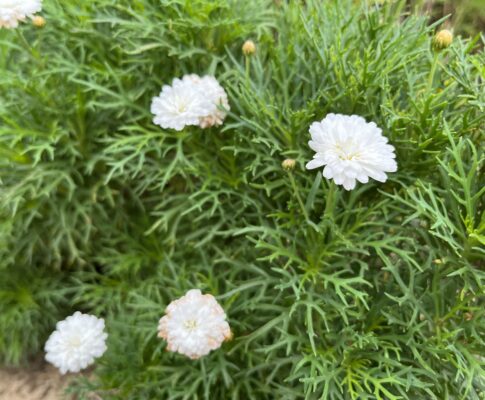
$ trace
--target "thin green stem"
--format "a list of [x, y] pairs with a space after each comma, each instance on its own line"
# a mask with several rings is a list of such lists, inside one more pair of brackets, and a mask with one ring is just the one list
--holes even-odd
[[435, 313], [436, 316], [434, 320], [436, 332], [438, 337], [442, 336], [441, 335], [440, 321], [441, 317], [440, 296], [440, 290], [439, 286], [440, 280], [440, 273], [438, 265], [434, 265], [432, 284], [433, 300], [434, 301]]
[[330, 184], [327, 197], [326, 202], [324, 213], [324, 218], [333, 218], [333, 215], [335, 207], [335, 198], [336, 186], [334, 181], [332, 180]]
[[16, 33], [18, 36], [22, 45], [35, 60], [40, 63], [41, 61], [39, 52], [30, 45], [23, 34], [21, 29], [15, 29]]
[[430, 73], [428, 79], [427, 87], [426, 92], [428, 93], [431, 91], [433, 84], [436, 71], [438, 63], [439, 55], [439, 53], [435, 51], [434, 55]]
[[250, 56], [245, 56], [245, 70], [246, 82], [249, 83], [250, 77], [250, 65], [251, 61], [250, 60]]
[[301, 197], [298, 190], [294, 177], [291, 171], [288, 172], [288, 173], [291, 185], [296, 198], [304, 215], [306, 220], [309, 221], [309, 216]]

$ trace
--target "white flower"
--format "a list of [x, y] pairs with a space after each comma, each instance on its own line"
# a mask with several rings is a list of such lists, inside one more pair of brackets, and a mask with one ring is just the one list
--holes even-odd
[[19, 21], [24, 21], [27, 17], [31, 17], [37, 12], [41, 11], [42, 7], [42, 0], [0, 0], [0, 28], [13, 28], [17, 27]]
[[105, 342], [108, 336], [104, 331], [104, 320], [91, 315], [75, 312], [73, 315], [68, 317], [64, 320], [57, 323], [56, 329], [50, 336], [45, 345], [46, 354], [45, 359], [58, 368], [62, 374], [69, 372], [78, 372], [92, 364], [96, 358], [101, 357], [107, 349]]
[[202, 295], [200, 290], [194, 289], [188, 291], [186, 295], [177, 300], [171, 302], [166, 310], [166, 315], [161, 318], [159, 324], [159, 336], [166, 340], [168, 344], [167, 348], [169, 351], [181, 353], [193, 359], [197, 359], [220, 347], [225, 340], [229, 340], [232, 336], [224, 311], [213, 296], [208, 294]]
[[387, 178], [386, 172], [396, 172], [397, 164], [395, 160], [394, 147], [388, 143], [388, 139], [382, 135], [382, 130], [373, 122], [367, 123], [364, 118], [354, 115], [329, 114], [320, 122], [315, 122], [310, 126], [311, 139], [308, 144], [316, 153], [311, 161], [307, 163], [306, 168], [312, 169], [324, 166], [323, 176], [328, 179], [333, 179], [337, 185], [343, 185], [346, 190], [355, 189], [356, 181], [367, 184], [369, 177], [380, 182], [385, 182]]
[[153, 122], [165, 129], [170, 128], [180, 131], [186, 126], [195, 125], [199, 125], [202, 129], [216, 125], [221, 125], [227, 113], [221, 107], [228, 110], [229, 106], [226, 92], [219, 84], [215, 78], [210, 76], [200, 77], [194, 74], [186, 75], [181, 79], [174, 79], [171, 87], [168, 85], [163, 86], [160, 96], [152, 98], [151, 111], [154, 116]]
[[165, 85], [158, 97], [153, 98], [151, 106], [151, 111], [154, 116], [153, 122], [165, 129], [170, 128], [180, 131], [187, 125], [198, 125], [200, 117], [210, 113], [210, 104], [201, 96], [199, 88], [196, 85], [188, 83], [186, 80], [174, 79], [172, 86]]
[[197, 85], [201, 95], [207, 103], [208, 112], [199, 118], [199, 126], [204, 129], [209, 127], [222, 125], [228, 110], [230, 110], [230, 108], [227, 95], [225, 91], [216, 79], [212, 76], [204, 76], [202, 78], [195, 74], [190, 74], [183, 77], [183, 81]]

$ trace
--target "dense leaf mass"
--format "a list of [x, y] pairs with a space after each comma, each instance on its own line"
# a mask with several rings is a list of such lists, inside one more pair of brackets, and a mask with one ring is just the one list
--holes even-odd
[[[316, 400], [481, 399], [485, 391], [483, 294], [485, 230], [483, 161], [485, 108], [484, 55], [476, 42], [456, 37], [450, 47], [435, 53], [431, 41], [437, 27], [416, 16], [403, 17], [402, 2], [307, 1], [231, 0], [96, 0], [76, 1], [44, 0], [45, 27], [37, 28], [25, 21], [17, 30], [0, 30], [0, 355], [5, 363], [17, 363], [40, 351], [56, 322], [78, 310], [105, 318], [108, 335], [108, 351], [98, 363], [93, 380], [77, 382], [71, 390], [83, 396], [94, 390], [102, 399], [296, 399]], [[348, 192], [303, 167], [314, 155], [308, 145], [310, 124], [330, 113], [356, 114], [376, 123], [395, 148], [398, 168], [384, 184], [372, 180]], [[165, 351], [166, 343], [157, 337], [157, 324], [166, 306], [193, 287], [214, 295], [226, 312], [235, 339], [198, 361]], [[164, 84], [189, 73], [215, 75], [228, 94], [231, 110], [222, 127], [164, 130], [153, 124], [149, 106]], [[245, 56], [240, 48], [248, 38], [256, 43], [256, 53]], [[295, 169], [281, 167], [284, 159], [296, 159]]]

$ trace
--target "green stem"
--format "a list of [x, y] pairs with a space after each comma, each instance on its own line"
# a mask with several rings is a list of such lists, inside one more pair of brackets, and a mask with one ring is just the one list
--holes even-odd
[[37, 62], [40, 62], [40, 55], [37, 50], [34, 49], [25, 38], [20, 28], [15, 29], [15, 30], [19, 38], [22, 45]]
[[290, 180], [291, 185], [296, 197], [302, 211], [306, 220], [309, 221], [309, 217], [306, 209], [300, 195], [295, 182], [293, 175], [291, 171], [288, 172], [288, 173]]
[[439, 52], [435, 52], [431, 69], [430, 74], [428, 78], [427, 90], [425, 91], [428, 93], [431, 91], [433, 84], [436, 71], [438, 63], [439, 56]]
[[434, 268], [432, 282], [432, 290], [434, 299], [435, 315], [434, 321], [435, 325], [435, 330], [438, 337], [442, 336], [441, 335], [441, 330], [440, 325], [441, 313], [440, 300], [441, 292], [439, 287], [440, 279], [440, 274], [439, 265], [433, 265]]
[[249, 83], [250, 75], [250, 56], [245, 56], [245, 71], [246, 79], [247, 83]]
[[327, 197], [326, 202], [324, 213], [324, 218], [333, 218], [333, 216], [335, 205], [335, 198], [336, 186], [334, 181], [332, 180], [330, 184]]

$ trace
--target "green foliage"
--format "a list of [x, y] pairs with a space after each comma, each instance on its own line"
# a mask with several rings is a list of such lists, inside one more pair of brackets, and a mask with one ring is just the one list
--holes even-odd
[[[83, 1], [44, 1], [47, 26], [41, 30], [25, 24], [15, 31], [0, 30], [0, 316], [0, 356], [11, 364], [39, 351], [56, 321], [80, 309], [106, 318], [110, 348], [96, 368], [93, 380], [79, 380], [71, 390], [86, 399], [93, 390], [104, 399], [330, 399], [480, 399], [485, 391], [483, 294], [485, 233], [483, 161], [485, 89], [484, 52], [473, 52], [475, 44], [459, 38], [439, 55], [432, 54], [431, 41], [435, 27], [420, 17], [401, 18], [403, 4], [355, 5], [353, 1], [272, 2], [264, 0]], [[384, 185], [373, 181], [348, 193], [303, 166], [310, 157], [308, 126], [330, 112], [361, 115], [376, 122], [396, 148], [399, 170]], [[215, 295], [226, 311], [235, 339], [197, 362], [165, 351], [165, 343], [156, 337], [157, 323], [169, 301], [196, 287]], [[152, 124], [148, 105], [163, 84], [186, 73], [214, 74], [228, 91], [231, 111], [222, 128], [163, 130]], [[257, 55], [246, 59], [240, 49], [247, 37], [257, 41]], [[287, 157], [298, 161], [294, 171], [285, 171], [280, 164]]]

